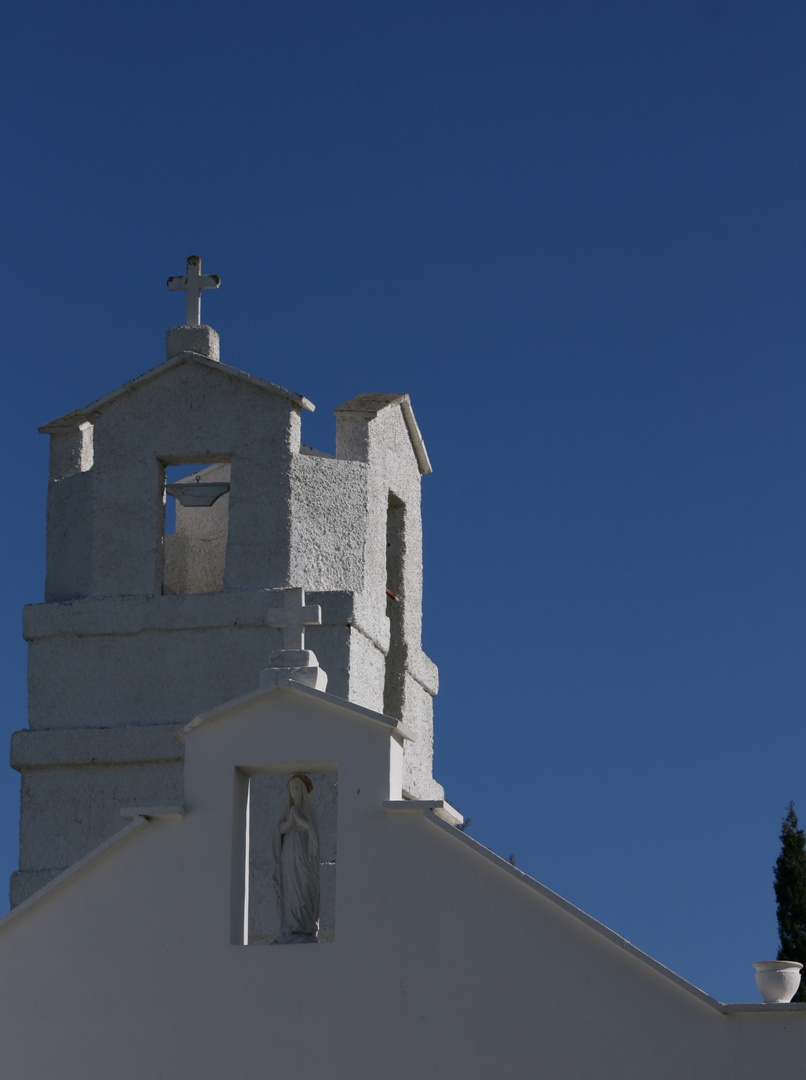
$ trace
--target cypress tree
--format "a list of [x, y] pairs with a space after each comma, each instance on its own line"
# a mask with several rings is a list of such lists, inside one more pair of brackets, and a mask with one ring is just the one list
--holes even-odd
[[[783, 820], [781, 832], [781, 851], [775, 865], [774, 880], [780, 946], [777, 959], [798, 961], [804, 964], [804, 975], [806, 975], [806, 836], [798, 824], [793, 802], [790, 801], [787, 814]], [[802, 983], [794, 1001], [806, 1001], [806, 988]]]

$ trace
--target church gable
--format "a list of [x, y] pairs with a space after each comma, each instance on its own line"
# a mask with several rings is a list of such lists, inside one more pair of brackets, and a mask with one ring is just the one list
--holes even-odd
[[[1, 940], [3, 978], [14, 981], [0, 1020], [5, 1059], [14, 1077], [56, 1076], [62, 1048], [56, 1040], [19, 1041], [28, 1003], [36, 1001], [37, 1024], [50, 1033], [66, 1021], [83, 1035], [70, 1052], [75, 1074], [92, 1075], [99, 1045], [104, 1045], [102, 1075], [145, 1075], [157, 1065], [179, 1076], [229, 1076], [235, 1060], [251, 1071], [270, 1060], [273, 1076], [294, 1072], [303, 1045], [307, 1075], [408, 1077], [427, 1061], [429, 1074], [469, 1077], [593, 1076], [670, 1080], [685, 1076], [745, 1076], [763, 1065], [769, 1047], [777, 1043], [776, 1060], [797, 1066], [800, 1043], [784, 1037], [793, 1012], [725, 1012], [722, 1006], [644, 957], [626, 943], [435, 816], [432, 810], [399, 799], [399, 726], [321, 693], [291, 684], [245, 696], [187, 726], [185, 816], [146, 809], [104, 851], [5, 920]], [[310, 948], [259, 945], [250, 936], [250, 847], [261, 824], [250, 811], [250, 787], [268, 778], [283, 785], [302, 771], [337, 793], [333, 818], [320, 813], [322, 863], [334, 860], [332, 933]], [[272, 834], [279, 826], [279, 808], [263, 826]], [[691, 1046], [697, 1047], [697, 1068], [691, 1069]]]
[[[164, 379], [174, 369], [192, 362], [196, 367], [222, 373], [234, 380], [254, 387], [269, 395], [278, 397], [306, 411], [315, 411], [315, 406], [303, 396], [213, 359], [207, 355], [190, 349], [185, 349], [170, 356], [165, 362], [126, 383], [117, 389], [85, 406], [38, 428], [41, 433], [48, 434], [83, 421], [93, 423], [105, 411], [150, 383]], [[175, 330], [201, 329], [210, 330], [210, 328], [188, 328], [182, 327]]]
[[202, 900], [209, 926], [227, 924], [233, 946], [272, 941], [279, 932], [277, 901], [271, 884], [274, 865], [271, 840], [290, 777], [298, 773], [310, 778], [319, 821], [321, 906], [319, 942], [327, 944], [340, 936], [338, 913], [350, 899], [349, 881], [341, 882], [340, 867], [355, 860], [355, 845], [365, 819], [388, 799], [402, 799], [403, 726], [385, 717], [301, 685], [292, 683], [249, 695], [192, 722], [181, 733], [186, 741], [185, 774], [186, 801], [207, 825], [197, 857], [216, 861], [216, 879], [230, 886]]

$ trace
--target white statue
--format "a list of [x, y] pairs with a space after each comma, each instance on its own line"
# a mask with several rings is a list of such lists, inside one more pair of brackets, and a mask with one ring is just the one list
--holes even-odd
[[320, 901], [320, 847], [316, 815], [309, 798], [313, 785], [309, 777], [303, 774], [294, 774], [288, 782], [286, 808], [275, 830], [273, 841], [274, 868], [273, 877], [279, 900], [280, 914], [280, 934], [273, 944], [317, 943]]

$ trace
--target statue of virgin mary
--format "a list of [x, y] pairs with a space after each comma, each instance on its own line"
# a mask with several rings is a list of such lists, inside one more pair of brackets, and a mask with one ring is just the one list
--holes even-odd
[[317, 943], [320, 901], [320, 847], [316, 815], [309, 798], [313, 785], [309, 777], [303, 774], [295, 774], [288, 780], [286, 808], [275, 830], [273, 840], [274, 869], [273, 878], [278, 896], [280, 911], [280, 933], [273, 944]]

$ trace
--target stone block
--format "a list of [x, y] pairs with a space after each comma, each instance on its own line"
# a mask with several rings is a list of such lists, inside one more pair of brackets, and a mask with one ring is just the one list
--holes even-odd
[[120, 830], [124, 823], [120, 815], [121, 807], [141, 805], [162, 806], [183, 804], [183, 773], [181, 760], [171, 763], [164, 762], [96, 765], [27, 770], [23, 773], [21, 789], [20, 852], [20, 871], [65, 869]]
[[166, 333], [166, 352], [168, 360], [184, 353], [195, 353], [215, 362], [220, 362], [220, 341], [218, 333], [211, 327], [206, 325], [190, 326], [185, 325], [171, 328]]

